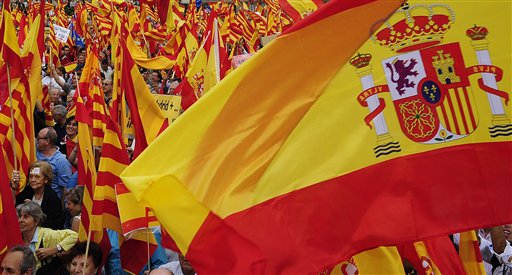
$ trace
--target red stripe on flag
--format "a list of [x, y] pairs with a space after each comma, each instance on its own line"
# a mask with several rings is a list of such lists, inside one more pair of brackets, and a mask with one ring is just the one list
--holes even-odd
[[118, 208], [117, 206], [117, 202], [106, 199], [105, 200], [98, 201], [100, 200], [95, 200], [94, 199], [93, 204], [97, 204], [102, 206], [100, 207], [94, 207], [92, 213], [94, 215], [102, 215], [106, 213], [108, 213], [114, 216], [119, 216]]
[[467, 87], [465, 87], [463, 88], [464, 92], [464, 97], [466, 104], [467, 107], [468, 105], [469, 114], [472, 126], [472, 129], [476, 129], [477, 127], [477, 125], [473, 110], [472, 111], [472, 106], [470, 101], [469, 98]]
[[142, 217], [129, 220], [125, 222], [123, 222], [123, 229], [124, 227], [133, 228], [144, 228], [148, 227], [148, 224], [154, 222], [158, 221], [157, 220], [155, 216], [149, 216], [146, 218], [147, 217]]
[[[455, 129], [455, 133], [457, 134], [461, 134], [461, 133], [458, 122], [456, 118], [453, 101], [449, 92], [447, 93], [446, 94], [446, 99], [448, 103], [449, 107], [449, 110], [453, 119]], [[454, 132], [453, 129], [448, 128], [452, 132]]]
[[[455, 91], [455, 92], [457, 103], [459, 107], [461, 118], [465, 130], [464, 134], [470, 133], [470, 128], [469, 130], [466, 118], [466, 115], [463, 107], [460, 93], [461, 93], [460, 89], [458, 87]], [[464, 89], [462, 92], [463, 93], [464, 93]]]
[[[435, 236], [512, 222], [512, 205], [501, 203], [510, 199], [510, 192], [495, 192], [495, 190], [509, 190], [512, 173], [510, 169], [512, 142], [496, 142], [456, 146], [403, 157], [384, 162], [274, 198], [232, 215], [222, 221], [214, 215], [209, 215], [190, 245], [186, 256], [198, 273], [222, 274], [233, 269], [239, 263], [225, 260], [232, 259], [243, 261], [248, 258], [259, 259], [257, 250], [249, 247], [244, 236], [250, 237], [267, 257], [269, 261], [265, 270], [268, 274], [301, 274], [305, 270], [314, 272], [325, 268], [314, 263], [335, 262], [376, 246], [425, 239]], [[272, 266], [272, 261], [291, 264], [284, 266]], [[503, 159], [500, 165], [496, 165], [495, 159]], [[283, 251], [297, 251], [293, 256]], [[352, 194], [364, 194], [363, 198]], [[316, 232], [327, 233], [320, 236]], [[333, 230], [324, 230], [326, 226]], [[333, 242], [341, 245], [332, 246]]]

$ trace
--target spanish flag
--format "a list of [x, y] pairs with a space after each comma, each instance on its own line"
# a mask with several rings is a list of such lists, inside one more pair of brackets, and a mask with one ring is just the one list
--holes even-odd
[[279, 4], [286, 13], [296, 22], [300, 21], [300, 20], [309, 15], [315, 11], [324, 4], [322, 0], [279, 0]]
[[[507, 133], [510, 126], [510, 108], [505, 105], [510, 86], [511, 42], [502, 38], [510, 33], [509, 25], [498, 18], [510, 18], [511, 2], [475, 2], [445, 1], [441, 8], [437, 3], [408, 1], [409, 7], [400, 7], [401, 1], [351, 1], [333, 0], [283, 33], [220, 82], [160, 135], [120, 176], [138, 200], [150, 207], [198, 274], [292, 274], [315, 273], [363, 251], [380, 246], [422, 240], [468, 229], [512, 222], [512, 205], [502, 203], [510, 199], [512, 172], [512, 143]], [[483, 74], [494, 81], [481, 80]], [[475, 20], [481, 28], [474, 31]]]
[[73, 62], [71, 62], [65, 65], [64, 68], [66, 72], [66, 73], [70, 73], [74, 71], [75, 70], [77, 66], [77, 62], [75, 61]]

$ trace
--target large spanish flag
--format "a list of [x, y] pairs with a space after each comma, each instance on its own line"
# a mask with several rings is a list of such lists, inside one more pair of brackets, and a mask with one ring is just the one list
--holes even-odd
[[[289, 29], [221, 81], [158, 137], [121, 175], [122, 180], [138, 199], [148, 205], [199, 274], [293, 274], [314, 273], [363, 251], [379, 246], [421, 240], [454, 232], [512, 222], [512, 205], [505, 203], [511, 196], [512, 141], [507, 134], [511, 109], [505, 105], [510, 85], [511, 56], [510, 26], [497, 19], [510, 18], [511, 2], [447, 2], [440, 6], [423, 1], [401, 8], [400, 1], [349, 1], [333, 0]], [[467, 131], [452, 132], [455, 120], [460, 127], [476, 124]], [[484, 29], [473, 30], [475, 22]]]

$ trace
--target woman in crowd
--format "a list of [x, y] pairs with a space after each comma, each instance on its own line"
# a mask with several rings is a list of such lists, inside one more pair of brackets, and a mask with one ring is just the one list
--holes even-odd
[[[62, 209], [62, 203], [55, 192], [51, 187], [53, 176], [52, 167], [47, 161], [38, 161], [31, 164], [29, 168], [28, 184], [21, 193], [16, 196], [16, 205], [19, 205], [28, 201], [32, 201], [38, 204], [47, 218], [41, 225], [41, 226], [53, 229], [63, 229], [64, 217]], [[19, 176], [13, 176], [13, 181], [16, 186], [19, 182]]]
[[66, 150], [68, 158], [70, 156], [69, 155], [74, 148], [76, 148], [78, 140], [78, 124], [76, 120], [74, 114], [66, 119], [65, 124], [66, 130], [66, 134], [61, 142], [66, 145]]
[[49, 228], [41, 227], [46, 215], [43, 212], [40, 206], [36, 202], [28, 201], [16, 207], [23, 241], [31, 250], [35, 252], [36, 258], [36, 267], [38, 275], [47, 274], [56, 274], [61, 265], [59, 258], [55, 256], [60, 253], [67, 251], [75, 244], [78, 238], [78, 233], [70, 230], [53, 230]]
[[89, 256], [85, 260], [85, 256], [87, 248], [87, 242], [79, 242], [72, 247], [70, 254], [71, 262], [68, 266], [68, 270], [70, 275], [83, 275], [81, 274], [90, 275], [94, 275], [98, 274], [99, 268], [101, 264], [102, 256], [102, 252], [101, 247], [96, 243], [90, 241], [87, 255]]
[[76, 186], [66, 192], [65, 196], [65, 200], [66, 208], [69, 212], [71, 216], [70, 229], [76, 232], [78, 232], [81, 219], [81, 207], [83, 199], [84, 187], [82, 186]]

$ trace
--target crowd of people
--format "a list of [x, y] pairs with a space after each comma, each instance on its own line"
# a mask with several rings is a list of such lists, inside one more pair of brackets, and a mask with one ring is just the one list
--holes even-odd
[[[3, 259], [1, 267], [2, 274], [126, 274], [121, 266], [119, 249], [117, 242], [118, 236], [113, 236], [111, 240], [113, 247], [110, 251], [105, 251], [99, 244], [92, 242], [78, 242], [78, 238], [84, 190], [84, 186], [78, 184], [78, 124], [73, 111], [75, 104], [75, 93], [87, 56], [85, 49], [63, 46], [59, 57], [61, 66], [57, 68], [49, 63], [43, 66], [42, 75], [42, 85], [48, 96], [48, 102], [37, 100], [34, 112], [34, 130], [36, 134], [36, 161], [30, 165], [25, 186], [20, 192], [21, 173], [15, 169], [12, 173], [10, 183], [18, 217], [23, 243], [10, 248]], [[146, 266], [139, 274], [196, 274], [182, 255], [159, 246], [155, 254], [151, 272]], [[145, 79], [149, 90], [153, 93], [172, 94], [180, 80], [170, 78], [172, 71], [154, 71], [141, 68], [141, 72]], [[104, 99], [107, 107], [112, 97], [113, 73], [113, 65], [109, 59], [108, 48], [100, 53], [101, 62], [100, 73]], [[76, 61], [76, 67], [71, 71], [67, 72], [64, 67]], [[102, 148], [94, 148], [97, 162]], [[109, 236], [117, 233], [109, 230]]]
[[[84, 193], [84, 187], [78, 183], [78, 123], [73, 112], [79, 80], [87, 59], [87, 51], [83, 48], [64, 45], [59, 52], [59, 68], [48, 62], [42, 69], [42, 85], [48, 96], [48, 101], [43, 102], [38, 99], [34, 112], [34, 130], [36, 134], [36, 153], [37, 161], [30, 165], [24, 190], [20, 190], [21, 172], [14, 170], [11, 176], [10, 184], [18, 218], [23, 243], [9, 248], [1, 263], [2, 274], [123, 274], [117, 241], [116, 232], [109, 231], [112, 248], [108, 251], [95, 242], [79, 242], [78, 238]], [[478, 231], [480, 250], [488, 274], [512, 274], [512, 225], [505, 225]], [[152, 258], [151, 266], [141, 269], [140, 274], [181, 274], [190, 275], [195, 274], [193, 267], [182, 255], [160, 245]], [[139, 68], [150, 93], [170, 95], [180, 93], [176, 89], [181, 81], [172, 70], [151, 70]], [[108, 107], [112, 99], [114, 70], [114, 65], [110, 59], [110, 48], [106, 48], [99, 53], [101, 83], [105, 103]], [[452, 238], [455, 246], [458, 246], [459, 239], [456, 233]], [[94, 148], [97, 162], [102, 148]], [[404, 264], [405, 272], [414, 272], [411, 266]], [[76, 63], [72, 70], [66, 71], [65, 66]], [[159, 236], [159, 229], [155, 228], [155, 235]]]

